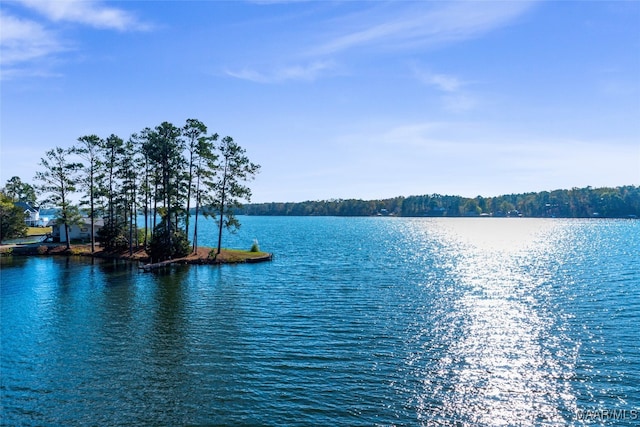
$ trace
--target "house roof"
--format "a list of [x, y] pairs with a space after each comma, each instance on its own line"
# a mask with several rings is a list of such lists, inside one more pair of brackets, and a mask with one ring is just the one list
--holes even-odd
[[26, 202], [20, 201], [16, 202], [15, 201], [14, 205], [26, 211], [35, 212], [33, 213], [39, 212], [40, 207], [35, 207]]
[[[95, 220], [94, 218], [94, 226], [99, 227], [104, 227], [104, 219], [100, 218], [96, 218]], [[88, 217], [82, 217], [80, 221], [81, 224], [84, 225], [90, 226], [91, 224], [91, 219]], [[57, 218], [49, 221], [46, 225], [47, 226], [51, 226], [58, 225], [58, 220]]]

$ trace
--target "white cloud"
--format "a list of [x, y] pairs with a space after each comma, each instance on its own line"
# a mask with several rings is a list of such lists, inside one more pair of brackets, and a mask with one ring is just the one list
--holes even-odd
[[434, 73], [429, 72], [416, 69], [415, 68], [414, 72], [416, 76], [421, 82], [425, 84], [434, 86], [440, 90], [447, 92], [456, 92], [462, 87], [463, 83], [457, 77], [450, 75]]
[[[533, 2], [524, 0], [504, 2], [474, 2], [470, 1], [450, 2], [354, 2], [355, 6], [349, 5], [348, 9], [358, 11], [339, 15], [315, 24], [310, 29], [313, 41], [306, 37], [307, 32], [302, 32], [299, 37], [293, 37], [290, 44], [279, 45], [272, 53], [269, 60], [280, 62], [295, 62], [305, 58], [313, 64], [284, 68], [257, 68], [227, 69], [226, 74], [238, 78], [263, 83], [281, 82], [288, 80], [315, 80], [328, 72], [327, 59], [335, 59], [337, 55], [356, 52], [368, 52], [375, 55], [386, 52], [395, 52], [399, 50], [432, 48], [441, 44], [480, 36], [492, 30], [509, 24], [528, 11]], [[428, 77], [440, 90], [456, 92], [464, 83], [452, 76], [434, 74]], [[444, 103], [452, 110], [468, 109], [475, 104], [468, 94], [450, 99]], [[279, 0], [259, 2], [266, 4], [279, 3]], [[343, 10], [337, 4], [336, 9]]]
[[373, 46], [378, 49], [387, 49], [392, 50], [422, 47], [471, 38], [508, 24], [526, 12], [531, 6], [531, 1], [481, 2], [464, 1], [443, 3], [429, 2], [393, 3], [392, 7], [382, 13], [355, 14], [340, 23], [340, 27], [353, 29], [336, 35], [312, 51], [313, 54], [333, 54], [355, 48], [360, 48]]
[[[149, 26], [137, 20], [132, 14], [120, 9], [105, 6], [100, 2], [76, 0], [20, 0], [11, 4], [12, 8], [6, 7], [0, 10], [0, 56], [1, 78], [5, 79], [20, 76], [45, 76], [58, 75], [49, 71], [43, 60], [51, 58], [55, 55], [72, 49], [73, 43], [63, 38], [59, 30], [51, 29], [54, 23], [64, 21], [90, 26], [94, 28], [122, 31], [135, 30], [147, 30]], [[22, 5], [37, 12], [45, 18], [38, 20], [21, 16], [16, 5]]]
[[465, 87], [468, 83], [463, 81], [457, 77], [452, 75], [427, 71], [414, 67], [414, 74], [421, 83], [435, 88], [439, 91], [444, 93], [441, 97], [441, 101], [445, 110], [456, 113], [459, 113], [471, 110], [476, 107], [477, 103], [476, 98], [466, 91]]
[[23, 62], [42, 58], [65, 49], [63, 44], [55, 33], [47, 29], [42, 25], [34, 21], [19, 18], [9, 15], [5, 11], [0, 11], [0, 48], [0, 64], [3, 68], [3, 75], [7, 68]]
[[240, 79], [247, 80], [259, 83], [278, 83], [286, 81], [313, 81], [320, 77], [320, 75], [333, 69], [334, 63], [327, 61], [321, 61], [305, 65], [295, 65], [281, 68], [268, 72], [260, 72], [253, 69], [246, 68], [239, 71], [226, 70], [227, 75]]
[[106, 6], [101, 3], [103, 2], [79, 0], [57, 0], [53, 1], [43, 0], [20, 0], [20, 3], [38, 12], [54, 22], [65, 21], [78, 23], [102, 29], [112, 29], [120, 31], [139, 30], [144, 30], [149, 28], [149, 26], [138, 21], [134, 15], [121, 9]]

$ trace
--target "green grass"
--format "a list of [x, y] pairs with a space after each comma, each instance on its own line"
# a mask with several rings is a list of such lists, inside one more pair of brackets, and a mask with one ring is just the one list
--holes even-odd
[[27, 231], [26, 236], [30, 236], [45, 235], [52, 232], [52, 227], [27, 227]]
[[[227, 249], [223, 248], [217, 258], [222, 261], [230, 263], [240, 262], [244, 262], [248, 259], [255, 258], [260, 258], [269, 255], [267, 252], [253, 252], [246, 250], [231, 249]], [[211, 256], [215, 256], [215, 250], [213, 250]]]

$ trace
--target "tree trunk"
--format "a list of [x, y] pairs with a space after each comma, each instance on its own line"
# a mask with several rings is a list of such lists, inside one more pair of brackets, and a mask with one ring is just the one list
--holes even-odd
[[[197, 253], [198, 246], [197, 239], [197, 233], [198, 217], [200, 201], [200, 192], [199, 188], [200, 184], [200, 178], [199, 174], [197, 178], [196, 189], [196, 195], [195, 218], [194, 224], [193, 245], [193, 253]], [[187, 237], [188, 239], [188, 234]]]
[[[165, 190], [166, 206], [165, 204], [166, 213], [166, 217], [165, 244], [171, 246], [171, 213], [171, 190], [169, 184], [169, 169], [168, 160], [163, 161], [163, 181]], [[169, 251], [171, 260], [171, 248]]]
[[90, 179], [90, 190], [89, 188], [90, 196], [90, 227], [91, 249], [91, 253], [95, 253], [95, 238], [94, 234], [95, 228], [95, 223], [94, 219], [95, 215], [94, 206], [94, 195], [93, 168], [93, 164], [91, 164]]
[[225, 165], [223, 175], [222, 190], [221, 195], [219, 217], [219, 230], [217, 252], [218, 256], [221, 252], [221, 245], [222, 235], [224, 220], [224, 210], [226, 191], [227, 169], [227, 163], [225, 160]]
[[66, 238], [66, 249], [69, 250], [70, 248], [70, 242], [69, 227], [67, 223], [66, 222], [66, 218], [65, 221], [64, 226]]
[[90, 227], [91, 249], [91, 253], [95, 253], [95, 233], [94, 235], [95, 228], [94, 211], [93, 196], [91, 197], [90, 218]]
[[191, 154], [189, 161], [189, 172], [187, 192], [186, 208], [185, 225], [185, 234], [188, 240], [189, 233], [190, 211], [190, 206], [191, 192], [193, 176], [193, 154]]
[[145, 179], [144, 194], [143, 192], [144, 198], [144, 216], [145, 220], [144, 233], [144, 247], [146, 251], [148, 244], [148, 219], [150, 203], [150, 195], [149, 180], [149, 176], [148, 165], [145, 159]]
[[223, 190], [223, 195], [221, 201], [220, 215], [219, 222], [219, 232], [218, 239], [217, 254], [219, 255], [221, 252], [221, 244], [223, 227], [224, 219], [224, 192]]
[[152, 237], [154, 232], [157, 225], [157, 218], [156, 220], [157, 214], [158, 193], [158, 180], [156, 177], [154, 184], [154, 203], [152, 215], [153, 222], [152, 233]]
[[137, 231], [135, 215], [136, 211], [136, 198], [135, 183], [132, 184], [131, 204], [130, 208], [129, 229], [129, 255], [131, 256], [133, 255], [134, 235], [134, 227], [136, 230], [135, 236], [136, 240], [136, 247], [137, 245]]
[[148, 203], [147, 205], [148, 200], [145, 194], [145, 201], [144, 212], [145, 224], [144, 228], [145, 232], [144, 237], [144, 248], [146, 249], [148, 246], [148, 242], [147, 238], [148, 234]]

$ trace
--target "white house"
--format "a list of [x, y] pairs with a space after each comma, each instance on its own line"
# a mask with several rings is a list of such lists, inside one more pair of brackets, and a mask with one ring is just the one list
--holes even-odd
[[25, 202], [20, 201], [15, 203], [15, 207], [16, 206], [23, 209], [25, 217], [25, 222], [27, 226], [33, 227], [37, 226], [42, 225], [39, 214], [39, 207], [35, 207]]
[[[91, 220], [87, 217], [83, 217], [79, 225], [69, 225], [69, 234], [70, 240], [89, 241], [91, 240], [91, 236], [90, 232], [91, 226]], [[57, 220], [52, 220], [46, 225], [52, 227], [52, 236], [54, 241], [67, 242], [67, 237], [64, 225], [57, 223]], [[94, 219], [94, 228], [93, 232], [94, 236], [97, 236], [97, 232], [104, 227], [104, 219]]]

